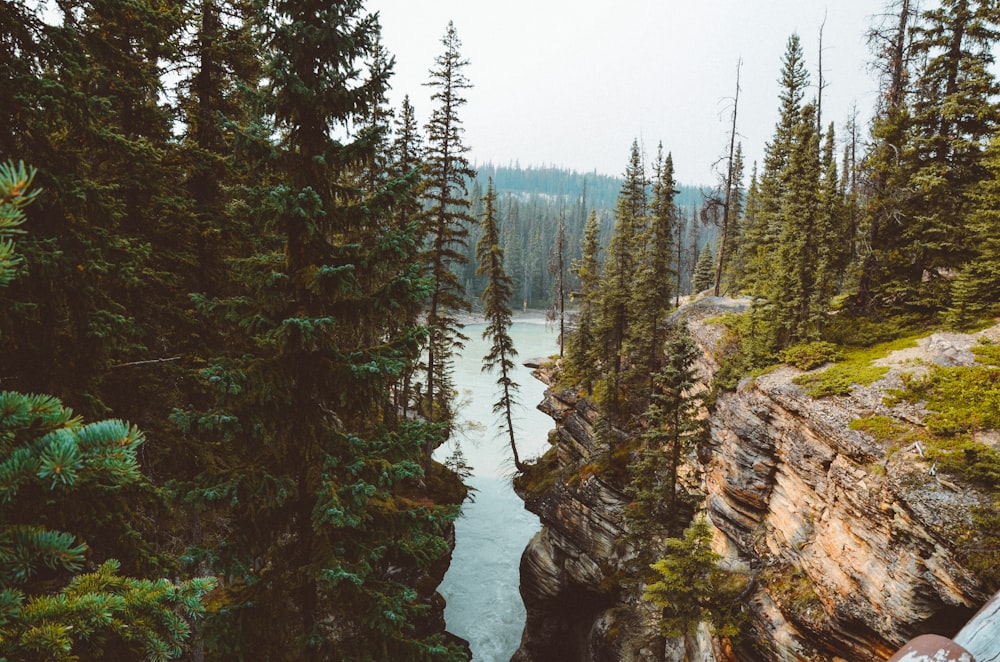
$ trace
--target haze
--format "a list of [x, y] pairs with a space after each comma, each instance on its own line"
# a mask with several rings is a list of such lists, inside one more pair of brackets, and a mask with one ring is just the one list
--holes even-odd
[[777, 120], [780, 62], [789, 34], [800, 33], [815, 93], [821, 24], [823, 28], [824, 124], [833, 121], [841, 128], [856, 102], [861, 122], [866, 122], [874, 102], [876, 83], [868, 70], [869, 52], [864, 36], [881, 4], [862, 0], [845, 0], [832, 5], [810, 0], [749, 1], [711, 0], [696, 2], [625, 0], [614, 4], [517, 0], [499, 4], [452, 0], [375, 0], [367, 8], [380, 13], [384, 44], [397, 59], [390, 98], [396, 107], [408, 93], [422, 122], [431, 109], [426, 81], [449, 20], [454, 21], [468, 65], [465, 71], [473, 85], [461, 114], [472, 161], [529, 166], [552, 165], [616, 175], [624, 170], [632, 140], [638, 138], [651, 156], [660, 142], [672, 153], [679, 182], [708, 185], [715, 181], [713, 165], [725, 154], [738, 60], [743, 59], [738, 128], [748, 161], [760, 160]]

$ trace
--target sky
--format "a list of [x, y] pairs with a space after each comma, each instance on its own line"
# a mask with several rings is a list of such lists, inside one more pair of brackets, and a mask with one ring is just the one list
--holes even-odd
[[379, 12], [384, 45], [397, 58], [389, 101], [396, 107], [408, 94], [422, 124], [432, 110], [427, 73], [443, 50], [441, 42], [449, 21], [453, 21], [468, 65], [464, 72], [474, 87], [465, 94], [468, 103], [459, 111], [473, 163], [519, 164], [523, 167], [550, 165], [617, 176], [624, 172], [632, 142], [637, 138], [651, 162], [659, 144], [673, 156], [676, 180], [688, 185], [712, 185], [726, 153], [738, 64], [742, 58], [737, 128], [748, 162], [761, 160], [778, 118], [779, 75], [788, 37], [794, 32], [801, 37], [812, 85], [807, 97], [816, 95], [820, 29], [823, 24], [823, 121], [842, 127], [856, 105], [862, 125], [868, 120], [878, 87], [868, 65], [871, 57], [864, 35], [884, 5], [879, 0], [620, 0], [614, 3], [560, 0], [509, 0], [495, 4], [472, 0], [368, 0], [367, 10]]

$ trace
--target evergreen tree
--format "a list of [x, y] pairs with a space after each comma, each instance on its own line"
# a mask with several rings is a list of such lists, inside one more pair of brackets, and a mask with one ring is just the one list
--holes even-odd
[[913, 193], [905, 209], [907, 216], [902, 229], [902, 260], [893, 262], [893, 277], [899, 281], [907, 307], [939, 309], [948, 302], [950, 276], [970, 257], [970, 233], [966, 226], [972, 207], [970, 192], [984, 179], [983, 148], [1000, 126], [999, 86], [991, 70], [993, 47], [1000, 36], [1000, 6], [989, 0], [944, 0], [939, 7], [924, 12], [922, 22], [914, 32], [913, 52], [925, 62], [914, 82], [915, 92], [911, 109], [909, 149], [904, 152], [908, 183]]
[[773, 137], [766, 145], [763, 167], [757, 179], [753, 205], [753, 215], [741, 246], [743, 268], [747, 271], [743, 286], [750, 290], [759, 289], [759, 281], [769, 279], [772, 271], [771, 251], [778, 243], [782, 230], [781, 206], [788, 188], [788, 170], [797, 128], [801, 123], [802, 102], [809, 79], [805, 66], [801, 40], [797, 34], [792, 34], [788, 40], [782, 60], [780, 101], [780, 115]]
[[952, 283], [952, 306], [948, 314], [952, 322], [962, 325], [982, 316], [995, 314], [1000, 298], [1000, 201], [1000, 136], [996, 136], [993, 141], [987, 155], [986, 165], [990, 174], [979, 185], [973, 194], [975, 210], [970, 219], [969, 230], [972, 234], [973, 257], [966, 263]]
[[559, 331], [559, 348], [560, 358], [564, 357], [565, 335], [565, 301], [566, 295], [565, 266], [567, 245], [565, 215], [560, 214], [556, 235], [549, 253], [548, 269], [553, 278], [552, 287], [552, 303], [548, 319], [555, 319], [558, 315]]
[[[721, 294], [724, 289], [729, 290], [735, 283], [734, 265], [738, 262], [735, 256], [739, 253], [742, 236], [741, 220], [745, 211], [746, 191], [743, 186], [744, 170], [744, 161], [742, 149], [742, 143], [737, 143], [733, 157], [731, 168], [728, 208], [728, 222], [725, 229], [725, 251], [721, 248], [722, 239], [720, 235], [720, 247], [716, 279], [719, 290], [716, 294]], [[725, 282], [726, 288], [722, 287]]]
[[508, 331], [512, 322], [509, 301], [512, 294], [512, 285], [503, 268], [503, 252], [499, 246], [499, 233], [496, 217], [496, 196], [491, 178], [484, 199], [485, 206], [481, 223], [482, 235], [477, 244], [478, 273], [487, 277], [487, 284], [482, 296], [487, 325], [482, 337], [491, 341], [490, 351], [484, 358], [482, 371], [487, 372], [498, 371], [497, 384], [500, 390], [500, 397], [493, 405], [493, 412], [503, 417], [500, 429], [508, 436], [515, 468], [522, 473], [525, 468], [518, 455], [511, 411], [516, 404], [517, 383], [510, 376], [515, 366], [513, 359], [518, 356]]
[[599, 375], [596, 359], [595, 314], [598, 303], [597, 298], [601, 266], [599, 258], [599, 229], [596, 211], [591, 210], [586, 223], [581, 251], [581, 258], [574, 266], [580, 282], [580, 290], [575, 298], [578, 303], [578, 312], [575, 331], [569, 338], [567, 347], [568, 353], [567, 360], [571, 372], [579, 377], [580, 384], [589, 393]]
[[861, 233], [868, 250], [857, 257], [861, 261], [858, 288], [853, 302], [857, 308], [864, 309], [892, 298], [886, 287], [890, 280], [890, 256], [898, 253], [901, 236], [899, 229], [906, 187], [904, 169], [899, 158], [905, 146], [909, 115], [907, 104], [912, 54], [910, 31], [917, 11], [912, 0], [899, 0], [898, 8], [892, 16], [893, 24], [885, 29], [873, 28], [867, 35], [876, 55], [876, 69], [880, 75], [880, 101], [872, 123], [870, 148], [865, 158], [864, 166], [867, 177], [867, 195], [866, 212]]
[[665, 317], [671, 308], [672, 278], [671, 257], [677, 216], [674, 201], [677, 191], [674, 176], [672, 156], [668, 153], [664, 159], [661, 144], [657, 155], [648, 224], [640, 238], [641, 246], [637, 247], [640, 258], [631, 295], [631, 318], [634, 320], [628, 333], [627, 346], [635, 373], [639, 381], [651, 386], [654, 373], [658, 370], [662, 360]]
[[408, 312], [428, 294], [421, 277], [415, 224], [399, 224], [398, 206], [407, 200], [400, 182], [370, 173], [385, 142], [385, 123], [372, 121], [374, 107], [383, 102], [389, 70], [378, 56], [378, 22], [359, 2], [280, 1], [273, 4], [263, 94], [279, 140], [269, 152], [267, 190], [245, 202], [268, 222], [258, 254], [232, 261], [232, 297], [198, 299], [203, 310], [227, 325], [231, 351], [213, 360], [203, 374], [216, 393], [212, 409], [178, 411], [174, 417], [183, 434], [197, 435], [213, 452], [212, 465], [196, 479], [192, 493], [226, 504], [226, 532], [207, 553], [215, 571], [226, 576], [221, 605], [204, 632], [208, 652], [223, 659], [459, 659], [463, 656], [422, 623], [434, 597], [420, 576], [447, 552], [446, 531], [457, 511], [429, 502], [418, 488], [424, 449], [439, 445], [442, 431], [426, 423], [403, 423], [385, 414], [393, 385], [417, 362], [422, 329], [401, 326]]
[[847, 200], [838, 175], [838, 168], [834, 153], [835, 134], [833, 123], [828, 128], [819, 164], [822, 172], [819, 184], [818, 205], [815, 230], [816, 256], [814, 267], [814, 284], [810, 306], [811, 326], [821, 330], [834, 296], [840, 291], [850, 258], [853, 229], [847, 220]]
[[[180, 656], [184, 640], [191, 634], [188, 619], [203, 612], [202, 598], [214, 585], [213, 579], [200, 579], [174, 584], [166, 580], [135, 579], [117, 574], [121, 564], [78, 538], [79, 532], [110, 533], [105, 521], [114, 518], [115, 494], [143, 483], [136, 454], [144, 436], [135, 427], [115, 419], [86, 425], [55, 397], [0, 391], [0, 593], [0, 655], [16, 659], [68, 659], [72, 657], [165, 660]], [[7, 163], [0, 166], [0, 288], [11, 281], [21, 258], [14, 253], [13, 235], [21, 233], [25, 207], [36, 198], [37, 191], [29, 191], [34, 171]], [[94, 535], [100, 549], [113, 542]], [[80, 573], [85, 564], [94, 569]]]
[[[465, 155], [469, 149], [462, 142], [462, 127], [458, 111], [466, 102], [461, 92], [471, 86], [463, 71], [468, 62], [460, 54], [461, 43], [453, 23], [449, 22], [443, 41], [444, 53], [437, 57], [427, 85], [433, 88], [432, 100], [437, 102], [427, 125], [427, 147], [425, 155], [426, 198], [428, 205], [424, 222], [429, 244], [425, 259], [432, 286], [426, 321], [428, 331], [424, 415], [431, 421], [442, 421], [451, 419], [451, 356], [464, 339], [456, 313], [469, 310], [462, 283], [457, 278], [454, 267], [464, 264], [468, 225], [475, 220], [469, 213], [470, 202], [465, 195], [468, 181], [475, 174]], [[433, 449], [427, 447], [426, 454], [428, 462]]]
[[630, 315], [632, 288], [635, 283], [642, 237], [646, 222], [647, 202], [645, 174], [638, 142], [634, 141], [616, 209], [614, 230], [609, 243], [599, 288], [599, 312], [595, 322], [595, 332], [598, 339], [599, 354], [605, 373], [603, 396], [599, 402], [613, 423], [621, 423], [622, 405], [621, 383], [624, 366], [624, 348], [632, 320]]
[[709, 288], [713, 285], [715, 278], [715, 265], [716, 259], [712, 252], [710, 244], [706, 242], [701, 252], [700, 252], [693, 279], [694, 292], [697, 293]]
[[791, 144], [792, 148], [784, 175], [785, 185], [780, 206], [779, 224], [780, 228], [773, 274], [767, 281], [768, 312], [773, 324], [770, 334], [774, 347], [783, 348], [796, 341], [818, 338], [816, 312], [813, 307], [816, 278], [815, 268], [817, 263], [820, 169], [818, 138], [815, 123], [815, 106], [809, 104], [804, 107]]
[[745, 582], [742, 577], [719, 566], [720, 556], [711, 549], [712, 532], [705, 519], [699, 519], [683, 532], [682, 537], [667, 539], [664, 557], [652, 566], [659, 579], [646, 586], [644, 598], [662, 609], [660, 627], [664, 637], [692, 636], [702, 622], [710, 623], [716, 635], [729, 636], [737, 634], [743, 621], [742, 602], [737, 598], [745, 589]]
[[681, 485], [681, 470], [684, 460], [704, 438], [707, 428], [699, 410], [703, 403], [702, 397], [692, 391], [697, 382], [692, 365], [701, 353], [685, 325], [674, 329], [666, 349], [666, 362], [654, 378], [650, 404], [643, 417], [646, 428], [642, 436], [643, 444], [629, 468], [630, 482], [626, 491], [633, 498], [625, 514], [629, 539], [638, 550], [640, 564], [648, 564], [655, 553], [659, 536], [678, 536], [690, 521], [696, 495], [688, 493]]

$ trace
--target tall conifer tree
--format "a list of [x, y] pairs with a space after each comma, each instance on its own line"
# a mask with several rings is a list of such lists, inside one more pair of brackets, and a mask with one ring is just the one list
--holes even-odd
[[[475, 175], [466, 156], [468, 149], [462, 141], [463, 129], [458, 111], [467, 102], [461, 93], [472, 86], [462, 70], [469, 64], [460, 53], [461, 44], [454, 25], [451, 21], [442, 40], [444, 51], [436, 60], [427, 85], [433, 88], [432, 100], [436, 103], [427, 126], [427, 147], [425, 155], [426, 201], [425, 227], [429, 244], [425, 258], [432, 287], [427, 313], [428, 338], [424, 414], [432, 421], [448, 421], [451, 416], [451, 365], [453, 353], [464, 339], [456, 313], [470, 309], [463, 286], [453, 268], [464, 264], [468, 227], [474, 220], [469, 212], [470, 202], [466, 197], [467, 181]], [[432, 449], [427, 448], [428, 461]]]
[[567, 359], [572, 372], [578, 376], [581, 384], [586, 391], [591, 391], [599, 373], [596, 354], [595, 319], [598, 303], [597, 299], [601, 267], [599, 256], [599, 228], [596, 210], [591, 210], [585, 226], [580, 259], [574, 266], [580, 283], [580, 289], [576, 297], [578, 305], [578, 312], [575, 331], [568, 340]]
[[203, 308], [234, 324], [232, 352], [217, 358], [204, 374], [218, 395], [213, 410], [177, 412], [182, 431], [204, 437], [215, 450], [214, 466], [199, 478], [204, 494], [229, 503], [226, 538], [212, 550], [216, 571], [226, 575], [224, 605], [204, 633], [209, 653], [228, 659], [455, 659], [458, 654], [419, 623], [433, 598], [417, 585], [420, 573], [446, 553], [445, 531], [455, 511], [406, 497], [417, 489], [423, 448], [437, 445], [441, 436], [427, 424], [403, 423], [385, 415], [392, 385], [417, 359], [421, 329], [401, 326], [405, 311], [424, 298], [414, 224], [401, 227], [393, 204], [404, 199], [400, 187], [368, 172], [384, 142], [384, 122], [371, 123], [373, 108], [384, 100], [389, 70], [377, 58], [378, 22], [359, 2], [277, 0], [272, 7], [264, 97], [278, 133], [267, 194], [252, 200], [267, 219], [266, 250], [233, 263], [234, 297], [201, 300]]
[[484, 200], [484, 210], [481, 222], [482, 235], [477, 244], [478, 273], [486, 277], [487, 283], [482, 295], [487, 326], [482, 335], [492, 343], [489, 352], [484, 358], [482, 371], [487, 372], [498, 372], [497, 385], [500, 391], [499, 398], [493, 405], [493, 412], [502, 416], [501, 430], [508, 437], [514, 464], [518, 471], [525, 470], [517, 450], [512, 411], [517, 402], [516, 395], [518, 384], [510, 377], [514, 367], [513, 359], [518, 355], [508, 331], [512, 322], [509, 302], [513, 292], [510, 278], [506, 275], [503, 264], [503, 252], [499, 245], [499, 232], [496, 216], [496, 197], [492, 179], [490, 179]]
[[645, 173], [638, 141], [633, 141], [629, 162], [616, 206], [614, 231], [610, 240], [600, 284], [600, 302], [595, 327], [605, 374], [603, 404], [605, 413], [616, 423], [622, 418], [621, 383], [625, 357], [624, 351], [632, 319], [632, 287], [635, 282], [647, 216], [647, 195]]

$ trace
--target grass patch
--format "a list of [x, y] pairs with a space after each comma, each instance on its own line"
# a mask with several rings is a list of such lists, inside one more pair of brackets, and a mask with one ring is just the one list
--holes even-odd
[[971, 348], [972, 353], [976, 356], [977, 361], [988, 366], [1000, 367], [1000, 343], [981, 339], [980, 343]]
[[833, 395], [846, 395], [857, 385], [866, 386], [883, 377], [888, 371], [887, 367], [870, 365], [876, 360], [883, 358], [891, 352], [917, 346], [916, 340], [931, 333], [926, 330], [919, 334], [882, 343], [869, 347], [845, 349], [842, 360], [825, 370], [796, 377], [793, 382], [801, 386], [812, 396], [817, 398]]
[[892, 401], [923, 402], [925, 407], [934, 412], [925, 419], [926, 429], [935, 434], [952, 435], [973, 430], [1000, 429], [1000, 368], [983, 366], [945, 368], [935, 367], [923, 377], [904, 379], [904, 389], [891, 392]]
[[801, 370], [812, 370], [826, 363], [838, 361], [843, 358], [843, 353], [840, 347], [832, 343], [824, 341], [818, 341], [795, 345], [783, 351], [780, 359], [785, 363]]
[[552, 446], [536, 461], [525, 466], [525, 470], [514, 478], [514, 485], [518, 490], [528, 494], [541, 492], [551, 488], [559, 481], [558, 451], [556, 447]]

